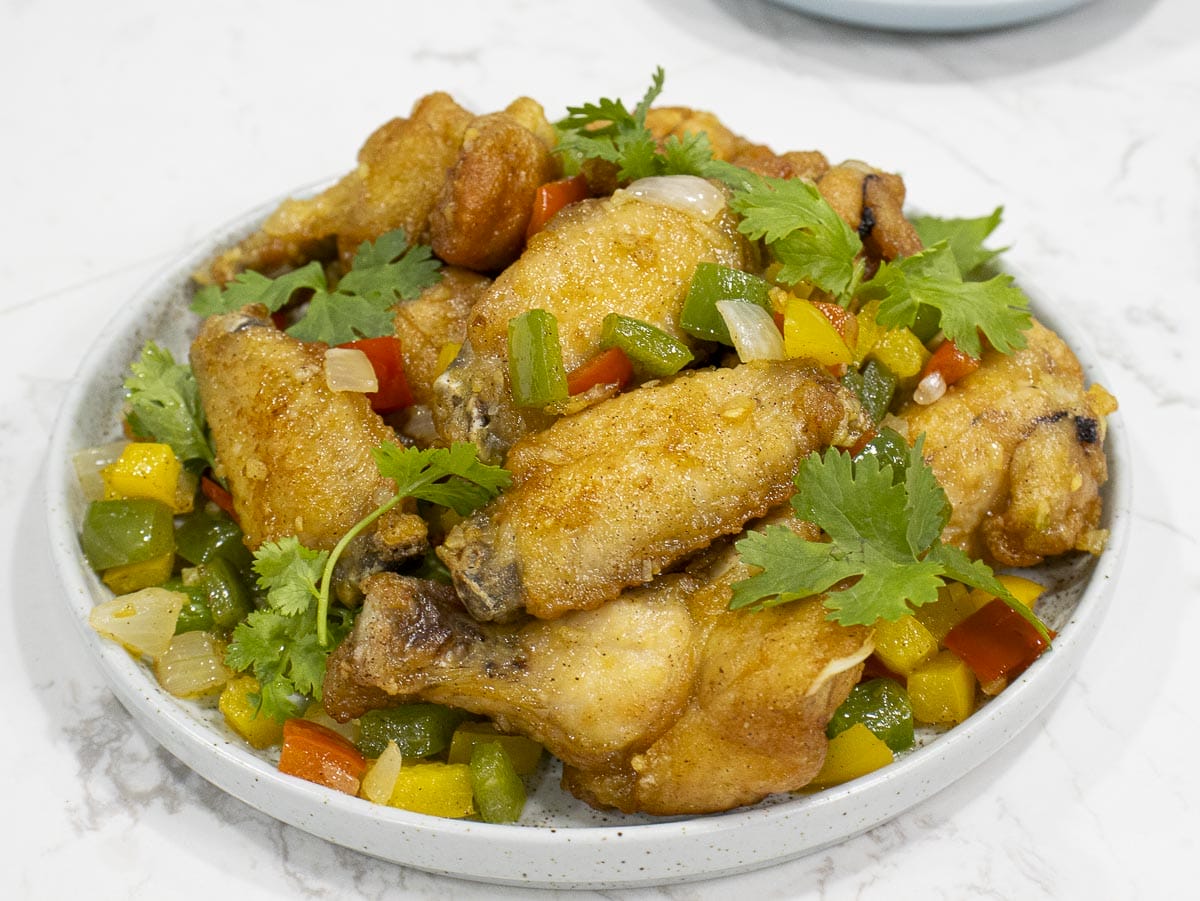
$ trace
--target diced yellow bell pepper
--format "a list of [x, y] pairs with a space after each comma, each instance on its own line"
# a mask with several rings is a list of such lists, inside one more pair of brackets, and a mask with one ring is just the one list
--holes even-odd
[[401, 767], [389, 802], [391, 806], [429, 815], [459, 819], [476, 813], [469, 765], [430, 762]]
[[939, 645], [953, 627], [976, 611], [978, 607], [971, 595], [970, 590], [960, 583], [953, 582], [938, 589], [939, 598], [936, 602], [919, 607], [914, 615], [919, 622], [927, 628]]
[[231, 729], [253, 747], [261, 750], [282, 743], [283, 724], [270, 717], [262, 714], [250, 696], [259, 694], [261, 688], [254, 676], [244, 675], [228, 681], [218, 700], [218, 708]]
[[874, 300], [864, 305], [855, 316], [858, 325], [857, 338], [853, 349], [855, 362], [862, 363], [885, 330], [876, 322], [876, 315], [880, 305], [880, 301]]
[[931, 660], [908, 675], [907, 686], [915, 720], [934, 725], [951, 725], [963, 722], [975, 709], [976, 679], [969, 667], [949, 650], [942, 650]]
[[906, 675], [934, 656], [938, 649], [938, 642], [926, 627], [913, 616], [909, 615], [895, 621], [880, 621], [875, 624], [875, 653], [887, 668], [896, 673]]
[[825, 760], [821, 769], [808, 787], [813, 788], [823, 788], [840, 784], [867, 774], [893, 762], [894, 755], [891, 749], [863, 723], [856, 723], [829, 741]]
[[784, 340], [785, 352], [788, 358], [810, 357], [823, 365], [845, 364], [853, 362], [853, 354], [829, 318], [810, 302], [792, 295], [787, 301], [784, 311]]
[[879, 335], [866, 357], [877, 360], [896, 376], [902, 386], [911, 387], [917, 380], [926, 362], [931, 355], [917, 336], [908, 328], [898, 328], [885, 331]]
[[117, 595], [127, 594], [144, 588], [162, 585], [171, 577], [176, 554], [172, 551], [164, 555], [143, 561], [116, 566], [105, 570], [101, 576], [102, 581]]
[[452, 738], [447, 757], [449, 763], [469, 763], [476, 743], [489, 742], [499, 743], [507, 754], [516, 772], [521, 775], [529, 775], [536, 770], [542, 754], [542, 745], [524, 736], [503, 734], [492, 723], [466, 722], [457, 727]]
[[[170, 507], [177, 513], [187, 512], [179, 508], [181, 490], [180, 485], [182, 466], [170, 446], [162, 443], [134, 442], [126, 446], [117, 460], [102, 469], [101, 473], [105, 486], [105, 499], [143, 498], [156, 500]], [[191, 509], [191, 497], [187, 497], [187, 509]]]
[[1031, 608], [1039, 597], [1046, 591], [1045, 587], [1034, 581], [1018, 576], [1010, 574], [997, 575], [998, 581], [1024, 606]]
[[462, 343], [450, 341], [445, 343], [440, 347], [436, 363], [436, 371], [438, 375], [444, 372], [450, 365], [458, 355], [461, 350]]

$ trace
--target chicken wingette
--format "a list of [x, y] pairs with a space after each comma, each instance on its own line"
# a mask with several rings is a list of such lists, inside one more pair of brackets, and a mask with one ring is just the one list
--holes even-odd
[[[208, 317], [191, 347], [191, 362], [216, 448], [216, 474], [226, 481], [248, 548], [257, 549], [262, 543], [294, 536], [308, 548], [329, 550], [365, 515], [394, 494], [394, 484], [381, 476], [370, 451], [384, 441], [395, 441], [395, 434], [372, 409], [364, 394], [332, 391], [325, 382], [324, 345], [301, 342], [277, 330], [271, 322], [248, 311]], [[368, 570], [423, 550], [426, 539], [426, 524], [408, 508], [397, 508], [362, 538], [348, 558], [350, 568]]]
[[479, 619], [504, 619], [523, 609], [539, 617], [554, 617], [568, 610], [593, 608], [616, 597], [625, 587], [641, 584], [722, 535], [732, 534], [788, 497], [800, 458], [834, 444], [853, 445], [861, 429], [861, 407], [854, 396], [812, 362], [800, 360], [697, 371], [611, 398], [527, 437], [513, 447], [506, 461], [514, 482], [500, 497], [454, 528], [438, 550], [468, 608]]
[[1048, 557], [1076, 550], [1100, 553], [1107, 535], [1099, 527], [1102, 508], [1100, 489], [1108, 475], [1103, 446], [1106, 416], [1117, 408], [1114, 398], [1099, 385], [1085, 386], [1082, 368], [1073, 353], [1056, 334], [1036, 321], [1025, 334], [1028, 346], [1009, 355], [986, 350], [979, 369], [953, 386], [941, 399], [926, 407], [912, 402], [901, 411], [911, 441], [925, 433], [924, 454], [952, 504], [952, 515], [942, 537], [974, 557], [1012, 566], [1032, 566]]
[[448, 587], [385, 573], [370, 577], [365, 584], [366, 598], [352, 634], [330, 658], [323, 694], [327, 711], [342, 721], [372, 708], [417, 699], [443, 703], [490, 717], [502, 728], [532, 736], [565, 763], [564, 785], [594, 805], [659, 814], [702, 813], [755, 802], [771, 793], [800, 788], [818, 772], [825, 754], [825, 724], [856, 681], [871, 647], [868, 628], [844, 628], [828, 621], [820, 601], [796, 602], [763, 612], [729, 611], [730, 584], [749, 574], [729, 546], [698, 571], [666, 575], [592, 611], [576, 611], [550, 621], [526, 618], [515, 624], [478, 623], [467, 614]]
[[698, 342], [680, 329], [678, 317], [697, 263], [705, 260], [745, 269], [754, 251], [737, 231], [734, 216], [726, 209], [711, 218], [619, 194], [608, 199], [582, 201], [564, 209], [532, 239], [522, 256], [500, 275], [472, 309], [463, 350], [436, 384], [435, 422], [444, 442], [469, 441], [479, 445], [484, 460], [498, 463], [512, 444], [523, 435], [546, 426], [553, 418], [539, 409], [516, 407], [510, 391], [507, 347], [509, 320], [532, 309], [544, 309], [556, 317], [564, 367], [569, 372], [599, 352], [603, 318], [612, 312], [649, 322], [694, 348]]

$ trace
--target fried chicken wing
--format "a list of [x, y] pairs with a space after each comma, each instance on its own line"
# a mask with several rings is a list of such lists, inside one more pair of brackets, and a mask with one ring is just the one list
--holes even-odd
[[[271, 322], [245, 311], [208, 317], [191, 347], [191, 361], [217, 451], [216, 473], [226, 481], [249, 548], [294, 535], [310, 549], [331, 549], [352, 526], [393, 494], [394, 486], [380, 475], [370, 449], [396, 437], [360, 393], [330, 391], [324, 378], [324, 345], [301, 342], [275, 329]], [[370, 535], [371, 544], [358, 547], [358, 557], [403, 558], [425, 547], [425, 523], [410, 510], [385, 517]]]
[[974, 556], [1011, 566], [1032, 566], [1047, 557], [1078, 549], [1099, 554], [1106, 536], [1099, 526], [1102, 504], [1100, 489], [1108, 477], [1104, 451], [1105, 417], [1117, 408], [1114, 399], [1099, 385], [1085, 386], [1082, 370], [1073, 353], [1057, 335], [1036, 321], [1026, 334], [1027, 346], [1009, 356], [986, 350], [979, 369], [950, 388], [942, 399], [928, 406], [911, 404], [899, 414], [906, 421], [910, 440], [925, 432], [924, 453], [954, 508], [942, 538]]
[[824, 758], [826, 721], [857, 680], [861, 662], [870, 652], [869, 629], [840, 627], [826, 620], [820, 602], [798, 602], [761, 613], [728, 610], [731, 583], [748, 574], [729, 548], [706, 571], [667, 575], [592, 611], [575, 611], [553, 621], [530, 620], [508, 625], [476, 622], [459, 606], [451, 589], [390, 574], [373, 575], [365, 584], [366, 599], [351, 636], [330, 657], [323, 702], [334, 718], [347, 719], [386, 703], [418, 699], [444, 703], [493, 718], [502, 729], [532, 736], [565, 763], [564, 785], [595, 805], [660, 814], [708, 812], [757, 801], [771, 793], [799, 788], [815, 776]]
[[799, 360], [699, 371], [611, 398], [523, 439], [512, 448], [506, 462], [514, 483], [504, 494], [452, 530], [438, 551], [471, 612], [479, 619], [504, 619], [523, 609], [538, 617], [554, 617], [570, 609], [591, 609], [617, 596], [625, 587], [640, 584], [724, 534], [731, 534], [787, 497], [801, 457], [832, 444], [852, 444], [860, 428], [861, 409], [855, 397], [813, 363]]
[[726, 210], [711, 219], [633, 198], [622, 193], [610, 199], [581, 201], [560, 212], [546, 229], [534, 236], [523, 255], [498, 277], [472, 310], [463, 351], [435, 386], [434, 418], [444, 441], [470, 441], [480, 446], [483, 458], [496, 463], [520, 436], [546, 426], [552, 419], [539, 410], [515, 407], [509, 386], [507, 351], [508, 322], [517, 315], [538, 307], [556, 316], [564, 364], [568, 372], [598, 352], [602, 322], [607, 313], [619, 313], [654, 324], [690, 346], [698, 345], [677, 323], [696, 263], [706, 260], [744, 269], [753, 255], [751, 247], [736, 230], [734, 217]]
[[817, 179], [818, 190], [846, 223], [857, 230], [868, 256], [876, 260], [890, 260], [919, 253], [923, 246], [918, 234], [903, 212], [906, 190], [901, 176], [881, 171], [858, 161], [851, 160], [830, 168]]
[[202, 283], [224, 283], [246, 268], [273, 274], [315, 258], [328, 259], [336, 253], [345, 263], [360, 245], [388, 231], [403, 227], [411, 241], [432, 242], [444, 261], [482, 270], [500, 269], [518, 255], [536, 186], [558, 175], [558, 163], [550, 153], [554, 133], [537, 102], [521, 97], [502, 112], [477, 117], [440, 91], [419, 99], [408, 118], [393, 118], [370, 135], [359, 152], [357, 168], [313, 198], [287, 200], [267, 218], [260, 230], [223, 254], [197, 276]]

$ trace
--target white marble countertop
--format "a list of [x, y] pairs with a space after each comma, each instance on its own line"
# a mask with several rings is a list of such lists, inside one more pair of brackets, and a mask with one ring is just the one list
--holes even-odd
[[0, 751], [6, 825], [0, 849], [0, 894], [7, 898], [339, 898], [498, 898], [522, 894], [424, 874], [339, 848], [271, 820], [197, 778], [135, 727], [108, 691], [66, 617], [47, 552], [42, 497], [45, 449], [58, 406], [93, 336], [152, 272], [203, 234], [264, 199], [348, 168], [364, 135], [429, 91], [441, 88], [480, 113], [532, 94], [556, 117], [568, 104], [606, 95], [637, 99], [656, 64], [667, 69], [665, 101], [712, 109], [736, 130], [781, 148], [821, 147], [831, 158], [859, 157], [906, 175], [912, 203], [944, 215], [978, 215], [1004, 203], [1007, 259], [1063, 315], [1077, 319], [1100, 355], [1133, 451], [1134, 515], [1130, 550], [1113, 607], [1090, 653], [1051, 708], [999, 755], [911, 812], [837, 847], [760, 872], [690, 885], [605, 894], [633, 898], [1165, 898], [1193, 892], [1200, 800], [1194, 637], [1200, 633], [1199, 411], [1195, 348], [1200, 332], [1200, 9], [1190, 0], [1101, 0], [1057, 19], [1005, 31], [949, 37], [888, 35], [818, 23], [759, 0], [629, 0], [576, 4], [515, 0], [434, 4], [210, 1], [204, 4], [41, 2], [0, 3], [0, 123], [0, 361], [0, 481], [4, 627], [0, 629], [0, 678], [10, 716]]

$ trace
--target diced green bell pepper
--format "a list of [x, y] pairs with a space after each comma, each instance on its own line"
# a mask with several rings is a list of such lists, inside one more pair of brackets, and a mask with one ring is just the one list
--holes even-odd
[[358, 748], [367, 758], [377, 758], [386, 747], [389, 740], [396, 743], [404, 757], [425, 757], [439, 753], [447, 747], [457, 726], [467, 718], [467, 714], [459, 710], [432, 703], [416, 703], [369, 711], [361, 717]]
[[728, 329], [715, 304], [722, 300], [746, 300], [771, 311], [772, 307], [769, 295], [769, 284], [758, 276], [715, 263], [703, 262], [697, 265], [680, 314], [680, 326], [687, 333], [701, 339], [733, 345]]
[[514, 822], [519, 819], [526, 801], [525, 787], [507, 754], [498, 742], [486, 742], [475, 745], [469, 765], [475, 803], [481, 817], [485, 822], [494, 823]]
[[869, 456], [876, 457], [881, 467], [891, 465], [893, 472], [893, 485], [904, 481], [907, 468], [909, 449], [907, 443], [901, 435], [892, 429], [884, 428], [863, 447], [855, 457], [856, 461]]
[[235, 521], [224, 513], [214, 515], [202, 508], [183, 517], [176, 531], [177, 552], [185, 560], [194, 565], [204, 563], [215, 557], [225, 557], [241, 571], [248, 571], [252, 556], [243, 541], [243, 533]]
[[845, 701], [837, 708], [826, 729], [827, 738], [832, 738], [856, 724], [863, 724], [893, 751], [898, 752], [911, 748], [915, 741], [912, 705], [903, 687], [892, 679], [880, 678], [861, 683], [855, 687]]
[[190, 596], [195, 592], [208, 608], [215, 627], [224, 630], [231, 630], [254, 609], [250, 593], [241, 576], [229, 560], [218, 555], [184, 573]]
[[159, 501], [144, 499], [97, 500], [90, 504], [84, 518], [81, 533], [81, 545], [90, 565], [97, 571], [146, 561], [173, 553], [175, 546], [173, 516], [171, 509]]
[[175, 634], [177, 635], [192, 631], [211, 631], [214, 626], [212, 615], [202, 590], [196, 586], [185, 585], [181, 578], [176, 577], [163, 584], [163, 588], [183, 594], [187, 598], [176, 621]]
[[566, 375], [563, 363], [556, 319], [551, 313], [540, 309], [532, 309], [515, 317], [508, 322], [508, 362], [511, 388], [514, 400], [518, 406], [539, 407], [566, 399], [568, 395]]
[[898, 380], [883, 364], [873, 359], [867, 362], [860, 371], [850, 370], [843, 378], [843, 383], [858, 395], [865, 409], [874, 423], [878, 424], [888, 412], [897, 388]]
[[621, 349], [640, 373], [649, 378], [661, 378], [675, 374], [695, 358], [685, 344], [658, 327], [644, 321], [610, 312], [603, 321], [600, 345], [602, 349], [617, 347]]

